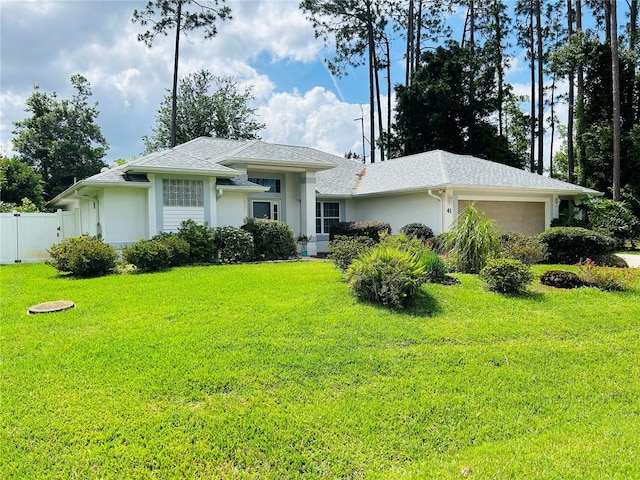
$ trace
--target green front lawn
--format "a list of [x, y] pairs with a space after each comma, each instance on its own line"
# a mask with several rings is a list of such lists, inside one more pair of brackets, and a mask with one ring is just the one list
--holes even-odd
[[[462, 286], [426, 285], [428, 296], [410, 311], [399, 313], [354, 301], [330, 263], [301, 262], [186, 268], [148, 275], [122, 275], [84, 280], [62, 278], [44, 264], [0, 267], [1, 329], [0, 478], [441, 478], [573, 478], [577, 479], [640, 478], [640, 289], [608, 294], [591, 288], [566, 291], [536, 285], [529, 297], [506, 297], [486, 291], [476, 276], [460, 275]], [[77, 309], [49, 315], [25, 315], [30, 305], [57, 299], [75, 300]], [[538, 275], [550, 267], [535, 267]]]

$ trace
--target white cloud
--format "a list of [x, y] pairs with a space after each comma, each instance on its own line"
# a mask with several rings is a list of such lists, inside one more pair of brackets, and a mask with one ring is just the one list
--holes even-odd
[[[309, 146], [330, 153], [341, 155], [348, 151], [361, 152], [362, 148], [361, 131], [361, 122], [354, 120], [362, 116], [359, 105], [340, 101], [335, 94], [320, 87], [315, 87], [303, 95], [298, 92], [274, 94], [267, 103], [259, 108], [260, 120], [268, 126], [262, 134], [265, 141]], [[365, 118], [365, 129], [369, 119]]]
[[312, 26], [300, 8], [297, 1], [232, 1], [228, 3], [232, 10], [233, 20], [220, 23], [218, 36], [214, 39], [216, 51], [220, 53], [232, 54], [234, 58], [251, 59], [264, 52], [271, 56], [275, 60], [289, 59], [302, 62], [310, 62], [318, 59], [323, 47], [322, 42], [315, 38]]

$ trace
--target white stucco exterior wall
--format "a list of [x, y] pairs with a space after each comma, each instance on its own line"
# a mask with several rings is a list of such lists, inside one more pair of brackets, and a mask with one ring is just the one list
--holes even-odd
[[370, 197], [355, 200], [353, 206], [349, 205], [347, 219], [349, 221], [381, 221], [388, 222], [391, 226], [393, 234], [397, 234], [400, 228], [410, 223], [422, 223], [428, 226], [437, 234], [442, 232], [441, 207], [440, 202], [434, 198], [428, 196], [427, 192], [421, 192], [401, 195]]
[[216, 199], [217, 219], [217, 226], [228, 226], [239, 227], [244, 224], [244, 220], [248, 215], [248, 205], [245, 193], [235, 192], [224, 190], [221, 196]]

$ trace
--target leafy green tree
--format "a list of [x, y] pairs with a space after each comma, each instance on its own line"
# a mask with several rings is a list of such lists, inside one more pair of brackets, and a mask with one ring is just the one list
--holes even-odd
[[[585, 41], [583, 50], [585, 83], [585, 100], [583, 110], [583, 115], [586, 126], [583, 141], [586, 154], [584, 161], [584, 177], [588, 187], [613, 194], [612, 188], [613, 154], [614, 134], [611, 120], [613, 107], [611, 52], [609, 45], [601, 43], [594, 37]], [[625, 55], [620, 55], [620, 84], [621, 104], [620, 108], [621, 124], [621, 178], [623, 182], [621, 189], [640, 191], [640, 158], [638, 154], [637, 135], [640, 126], [635, 119], [635, 113], [633, 97], [627, 97], [630, 90], [627, 85], [634, 82], [633, 73], [633, 60]]]
[[31, 166], [43, 178], [45, 198], [50, 199], [63, 191], [77, 179], [81, 179], [99, 172], [105, 165], [102, 159], [109, 147], [96, 120], [99, 113], [97, 107], [99, 103], [90, 104], [91, 91], [89, 81], [79, 74], [71, 76], [71, 83], [76, 91], [72, 98], [59, 100], [55, 92], [50, 94], [41, 91], [38, 85], [34, 86], [34, 91], [26, 101], [26, 111], [32, 115], [23, 120], [15, 122], [13, 145], [21, 161]]
[[[206, 136], [233, 139], [249, 139], [258, 138], [257, 132], [265, 126], [255, 120], [256, 109], [249, 105], [254, 98], [251, 85], [242, 89], [232, 77], [216, 77], [206, 70], [202, 70], [189, 76], [181, 81], [177, 99], [177, 113], [176, 144], [181, 144], [201, 136]], [[157, 114], [152, 136], [143, 138], [149, 152], [171, 147], [172, 103], [172, 95], [166, 95]]]
[[[440, 47], [423, 53], [421, 66], [415, 73], [410, 86], [396, 86], [397, 102], [393, 141], [395, 155], [406, 155], [434, 149], [444, 149], [455, 153], [470, 154], [509, 165], [521, 166], [521, 160], [510, 150], [507, 138], [499, 135], [491, 117], [497, 109], [498, 100], [495, 82], [495, 72], [491, 62], [479, 62], [473, 78], [468, 69], [470, 54], [482, 55], [482, 49], [470, 50], [462, 47], [456, 42], [451, 41], [446, 48]], [[474, 90], [474, 94], [470, 95], [470, 89]]]
[[[148, 47], [152, 46], [156, 38], [160, 34], [166, 36], [170, 30], [175, 30], [174, 68], [173, 73], [172, 107], [170, 144], [171, 148], [176, 145], [177, 138], [176, 134], [177, 116], [178, 74], [180, 38], [181, 33], [186, 33], [196, 29], [204, 28], [206, 40], [212, 38], [217, 34], [216, 21], [230, 19], [231, 11], [228, 6], [218, 7], [225, 0], [215, 0], [204, 3], [196, 0], [149, 0], [143, 10], [134, 10], [132, 20], [144, 26], [150, 25], [150, 29], [138, 36], [138, 41], [144, 42]], [[193, 4], [197, 7], [195, 12], [182, 7]]]
[[29, 165], [20, 161], [15, 157], [10, 159], [0, 155], [0, 201], [8, 203], [19, 204], [26, 198], [30, 200], [39, 210], [43, 208], [45, 203], [43, 198], [42, 179]]

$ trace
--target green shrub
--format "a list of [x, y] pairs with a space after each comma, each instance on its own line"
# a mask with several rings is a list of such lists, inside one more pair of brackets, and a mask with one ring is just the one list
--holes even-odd
[[113, 247], [104, 243], [102, 240], [96, 237], [84, 236], [79, 237], [71, 237], [63, 240], [59, 243], [52, 246], [49, 251], [51, 258], [46, 261], [47, 264], [52, 266], [61, 272], [69, 272], [73, 275], [79, 277], [94, 277], [104, 275], [114, 270], [118, 256], [117, 250]]
[[586, 208], [589, 228], [602, 234], [613, 238], [616, 242], [618, 248], [624, 247], [626, 241], [637, 239], [640, 235], [640, 222], [626, 203], [602, 198], [589, 198], [585, 204]]
[[331, 226], [330, 231], [330, 240], [333, 240], [336, 236], [363, 237], [371, 238], [374, 242], [378, 243], [383, 234], [391, 235], [391, 227], [389, 223], [377, 221], [364, 221], [360, 222], [338, 222]]
[[250, 233], [242, 229], [229, 226], [217, 228], [213, 230], [213, 240], [216, 250], [216, 256], [218, 263], [227, 264], [248, 262], [254, 259], [254, 253], [253, 238]]
[[123, 260], [135, 266], [139, 271], [150, 272], [166, 269], [171, 266], [171, 252], [168, 246], [160, 240], [142, 240], [131, 245], [124, 247], [122, 251]]
[[613, 251], [616, 244], [614, 240], [606, 236], [596, 232], [579, 227], [553, 227], [536, 236], [542, 243], [546, 245], [547, 251], [545, 261], [549, 263], [570, 264], [575, 264], [586, 258], [592, 258], [597, 259]]
[[540, 262], [544, 260], [546, 256], [546, 246], [541, 242], [539, 238], [518, 233], [503, 233], [500, 241], [502, 254], [507, 257], [516, 259], [527, 265], [532, 265]]
[[241, 228], [251, 234], [253, 239], [254, 249], [256, 258], [260, 260], [281, 260], [291, 258], [297, 256], [296, 239], [293, 231], [289, 225], [280, 221], [264, 219], [248, 218], [245, 224]]
[[623, 269], [612, 267], [602, 267], [598, 266], [590, 259], [586, 259], [586, 261], [580, 264], [579, 269], [582, 280], [588, 285], [607, 291], [620, 291], [628, 289], [634, 283], [637, 278], [638, 272], [630, 269]]
[[152, 240], [158, 241], [165, 245], [169, 249], [170, 255], [170, 266], [177, 267], [185, 265], [190, 262], [190, 245], [185, 239], [174, 233], [163, 232], [153, 237]]
[[580, 276], [573, 272], [558, 270], [549, 270], [540, 277], [541, 284], [557, 288], [568, 289], [578, 288], [584, 286], [585, 283]]
[[189, 245], [190, 263], [213, 263], [215, 260], [215, 246], [213, 242], [211, 229], [204, 225], [199, 225], [192, 218], [182, 222], [178, 231], [178, 236], [186, 241]]
[[486, 265], [480, 272], [480, 277], [494, 290], [503, 293], [520, 293], [526, 291], [527, 287], [533, 280], [533, 274], [530, 267], [519, 261], [511, 258], [495, 258], [488, 261]]
[[364, 251], [351, 265], [346, 272], [346, 277], [351, 293], [358, 298], [391, 306], [395, 308], [403, 308], [407, 302], [417, 295], [424, 280], [424, 267], [417, 255], [387, 246], [381, 245]]
[[629, 268], [628, 263], [622, 258], [615, 254], [608, 254], [599, 258], [597, 262], [599, 266], [604, 266], [622, 268]]
[[399, 250], [417, 254], [417, 255], [421, 255], [423, 251], [429, 250], [429, 247], [425, 246], [424, 243], [415, 237], [410, 237], [401, 232], [400, 234], [394, 236], [385, 234], [381, 235], [379, 244], [390, 247], [395, 248]]
[[329, 251], [330, 249], [329, 259], [333, 260], [335, 267], [339, 270], [344, 273], [355, 259], [359, 257], [361, 253], [375, 245], [374, 241], [367, 237], [352, 237], [339, 235], [329, 242]]
[[429, 227], [421, 223], [412, 223], [404, 226], [400, 229], [400, 233], [402, 233], [408, 236], [417, 238], [423, 242], [425, 242], [434, 236], [433, 230]]
[[440, 255], [444, 255], [448, 253], [447, 246], [447, 241], [449, 234], [448, 232], [443, 232], [429, 239], [424, 243], [431, 248], [431, 250]]
[[443, 280], [449, 271], [448, 267], [441, 256], [431, 250], [429, 246], [426, 245], [418, 238], [401, 233], [395, 236], [385, 235], [381, 236], [380, 246], [384, 246], [392, 248], [415, 255], [419, 258], [424, 268], [424, 280], [437, 283]]
[[424, 276], [427, 281], [435, 283], [441, 283], [447, 276], [449, 269], [446, 263], [441, 256], [434, 252], [428, 250], [423, 252], [420, 257], [420, 261], [424, 268]]
[[551, 227], [586, 227], [586, 222], [583, 218], [583, 213], [581, 209], [571, 206], [563, 211], [558, 218], [552, 219], [551, 223]]
[[488, 260], [497, 255], [500, 250], [500, 232], [493, 221], [486, 218], [484, 214], [470, 204], [465, 211], [460, 214], [453, 229], [448, 234], [446, 244], [450, 259], [458, 271], [469, 273], [478, 273], [485, 265]]

